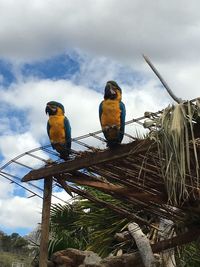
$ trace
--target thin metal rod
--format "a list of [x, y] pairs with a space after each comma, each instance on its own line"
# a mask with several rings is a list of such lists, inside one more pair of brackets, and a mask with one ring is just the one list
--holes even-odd
[[46, 152], [55, 156], [58, 156], [59, 154], [49, 149], [45, 148], [42, 148], [40, 149]]
[[0, 173], [1, 176], [6, 179], [19, 186], [29, 192], [33, 194], [42, 199], [43, 199], [41, 196], [29, 189], [24, 186], [23, 186], [20, 184], [9, 178], [4, 175], [5, 174]]
[[13, 160], [15, 161], [19, 159], [20, 158], [21, 158], [29, 153], [31, 153], [41, 150], [45, 148], [51, 147], [51, 144], [47, 144], [49, 145], [46, 145], [42, 147], [38, 147], [23, 153], [17, 156], [3, 165], [0, 169], [0, 171], [4, 169], [9, 166], [12, 162]]
[[45, 162], [45, 163], [49, 163], [48, 160], [46, 160], [38, 156], [31, 154], [33, 153], [26, 152], [27, 155], [39, 160]]
[[[0, 175], [4, 176], [5, 179], [7, 176], [11, 177], [16, 180], [18, 181], [22, 181], [20, 180], [22, 179], [14, 175], [1, 171], [0, 174]], [[39, 191], [43, 192], [43, 189], [40, 187], [30, 182], [27, 182], [27, 184], [37, 189], [37, 190], [41, 190]], [[25, 189], [27, 188], [22, 185], [9, 178], [7, 179], [11, 180], [14, 184], [15, 183], [19, 186]], [[62, 199], [58, 197], [53, 194], [52, 193], [52, 197], [53, 197], [65, 203], [68, 203]], [[37, 195], [35, 192], [31, 191], [33, 193]], [[27, 190], [29, 190], [28, 188]]]
[[11, 160], [12, 162], [26, 168], [33, 170], [33, 168], [29, 166], [14, 160]]
[[93, 149], [93, 147], [89, 145], [88, 145], [85, 143], [77, 140], [73, 140], [74, 142], [85, 147], [89, 149]]
[[124, 136], [128, 137], [134, 140], [137, 140], [139, 138], [136, 138], [129, 134], [125, 133], [124, 132]]
[[90, 133], [90, 136], [95, 138], [101, 141], [106, 143], [106, 140], [103, 138], [96, 135], [97, 134]]

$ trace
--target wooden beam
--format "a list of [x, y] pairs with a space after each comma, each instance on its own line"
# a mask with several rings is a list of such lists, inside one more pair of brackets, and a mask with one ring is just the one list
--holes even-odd
[[50, 211], [51, 203], [52, 185], [52, 181], [53, 181], [52, 177], [47, 178], [49, 179], [44, 179], [44, 184], [43, 203], [42, 214], [41, 233], [40, 247], [39, 262], [39, 266], [42, 267], [47, 267], [48, 255], [48, 249], [49, 233], [49, 229]]
[[191, 228], [193, 229], [189, 230], [186, 232], [177, 236], [173, 237], [170, 239], [166, 239], [154, 244], [152, 244], [152, 249], [154, 253], [160, 252], [165, 250], [173, 248], [177, 246], [181, 246], [195, 241], [199, 239], [200, 235], [200, 229], [198, 228]]
[[36, 180], [50, 176], [54, 176], [60, 174], [82, 169], [82, 168], [86, 168], [90, 166], [95, 165], [109, 161], [115, 160], [123, 157], [137, 153], [142, 153], [148, 150], [150, 145], [153, 143], [148, 139], [144, 139], [146, 140], [138, 140], [128, 144], [120, 145], [113, 149], [107, 149], [101, 152], [83, 152], [83, 156], [75, 158], [74, 160], [69, 161], [65, 162], [55, 165], [51, 165], [47, 167], [41, 168], [37, 170], [33, 170], [23, 177], [22, 182], [28, 182], [26, 181]]
[[[140, 189], [134, 187], [134, 185], [124, 186], [107, 182], [102, 181], [86, 174], [77, 171], [70, 175], [62, 175], [62, 178], [66, 180], [67, 181], [81, 185], [90, 186], [110, 195], [118, 195], [118, 197], [130, 199], [130, 200], [134, 198], [145, 203], [155, 202], [159, 204], [163, 204], [167, 202], [167, 197], [164, 197], [156, 195], [151, 193], [145, 192], [142, 190], [142, 186]], [[60, 178], [58, 177], [54, 177], [58, 179]]]

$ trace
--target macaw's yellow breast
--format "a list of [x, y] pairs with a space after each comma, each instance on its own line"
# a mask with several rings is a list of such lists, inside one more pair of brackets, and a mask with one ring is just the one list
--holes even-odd
[[64, 116], [60, 115], [59, 116], [53, 115], [55, 116], [50, 116], [49, 118], [50, 132], [49, 130], [50, 141], [53, 143], [59, 142], [60, 143], [65, 143], [65, 135], [64, 120]]
[[101, 124], [103, 128], [107, 126], [109, 127], [114, 126], [120, 127], [120, 117], [121, 113], [120, 109], [120, 105], [119, 101], [115, 100], [113, 100], [107, 99], [109, 100], [104, 100], [102, 104], [102, 111], [101, 120]]

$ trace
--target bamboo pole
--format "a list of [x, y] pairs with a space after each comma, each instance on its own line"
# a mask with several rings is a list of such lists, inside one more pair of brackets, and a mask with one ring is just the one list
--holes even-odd
[[41, 233], [40, 248], [39, 263], [39, 267], [47, 267], [48, 255], [48, 247], [49, 235], [49, 231], [50, 211], [51, 203], [52, 185], [53, 178], [49, 177], [45, 179], [44, 180], [44, 184], [43, 203], [42, 214]]

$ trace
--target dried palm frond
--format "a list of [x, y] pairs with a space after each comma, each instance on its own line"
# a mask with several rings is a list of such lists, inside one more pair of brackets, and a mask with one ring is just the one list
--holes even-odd
[[[156, 141], [158, 145], [158, 150], [161, 166], [161, 171], [166, 187], [169, 202], [175, 204], [182, 204], [193, 192], [187, 188], [195, 186], [198, 187], [199, 183], [199, 166], [197, 154], [197, 150], [194, 133], [194, 127], [200, 111], [199, 106], [189, 102], [181, 103], [176, 105], [168, 106], [158, 118], [151, 118], [152, 124], [153, 125], [150, 129], [150, 137]], [[190, 166], [192, 161], [192, 167]]]

